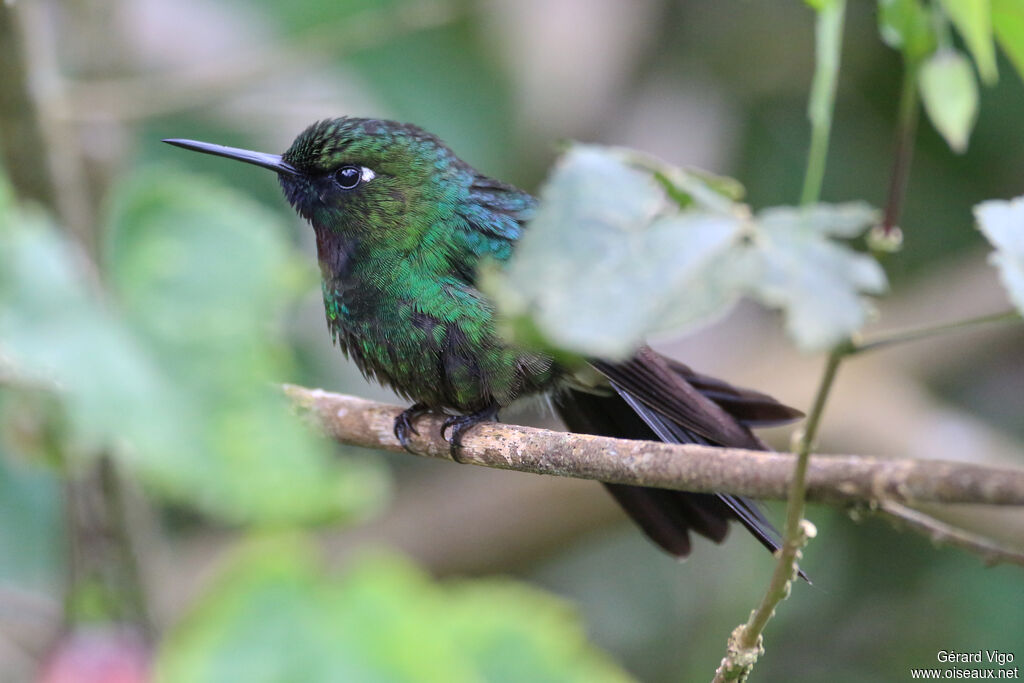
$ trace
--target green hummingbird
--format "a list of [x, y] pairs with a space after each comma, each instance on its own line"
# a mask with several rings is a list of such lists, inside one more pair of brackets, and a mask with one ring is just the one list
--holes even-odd
[[[484, 259], [507, 263], [538, 204], [529, 193], [476, 171], [435, 136], [414, 125], [374, 119], [343, 117], [316, 122], [301, 133], [281, 156], [189, 140], [167, 138], [164, 142], [191, 150], [234, 159], [276, 171], [288, 203], [314, 227], [327, 324], [334, 340], [365, 376], [387, 386], [413, 403], [395, 420], [394, 434], [406, 448], [417, 417], [431, 410], [447, 414], [441, 436], [449, 439], [455, 457], [463, 434], [475, 424], [496, 419], [500, 410], [521, 397], [548, 392], [567, 427], [576, 432], [624, 438], [764, 449], [750, 427], [785, 423], [802, 414], [763, 394], [707, 377], [644, 346], [627, 362], [615, 363], [593, 359], [587, 374], [564, 367], [548, 355], [509, 343], [496, 332], [495, 307], [477, 287], [477, 265]], [[605, 483], [614, 498], [654, 542], [673, 555], [685, 558], [691, 551], [690, 530], [721, 543], [731, 520], [737, 520], [770, 550], [779, 548], [778, 534], [755, 503], [739, 496], [683, 492]]]

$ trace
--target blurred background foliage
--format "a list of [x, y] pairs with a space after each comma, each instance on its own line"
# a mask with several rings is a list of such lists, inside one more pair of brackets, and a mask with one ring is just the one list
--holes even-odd
[[[328, 342], [316, 279], [311, 231], [291, 214], [270, 174], [170, 149], [159, 138], [187, 137], [276, 152], [315, 119], [345, 114], [407, 120], [434, 131], [481, 171], [536, 190], [565, 138], [622, 145], [742, 180], [753, 209], [797, 202], [808, 144], [807, 93], [813, 66], [813, 13], [803, 4], [657, 0], [490, 0], [479, 2], [195, 0], [39, 0], [4, 6], [4, 21], [20, 26], [25, 63], [4, 62], [4, 127], [38, 114], [42, 145], [33, 154], [31, 129], [5, 136], [7, 175], [48, 168], [26, 196], [0, 191], [0, 681], [28, 680], [42, 663], [48, 676], [97, 656], [110, 667], [154, 660], [160, 681], [289, 680], [705, 680], [722, 656], [726, 636], [761, 595], [772, 560], [740, 533], [722, 548], [697, 540], [693, 558], [680, 566], [648, 544], [595, 485], [341, 450], [314, 437], [291, 418], [273, 384], [286, 381], [381, 398], [388, 393], [365, 383]], [[938, 649], [1024, 651], [1024, 613], [1019, 569], [984, 567], [974, 558], [830, 509], [810, 509], [820, 533], [805, 555], [814, 586], [799, 585], [768, 633], [760, 680], [869, 681], [905, 678], [911, 666], [930, 666]], [[821, 441], [825, 451], [1020, 463], [1024, 338], [1019, 327], [975, 331], [853, 361], [843, 369]], [[999, 81], [981, 89], [978, 123], [965, 153], [957, 155], [929, 125], [920, 125], [904, 218], [905, 248], [882, 261], [892, 286], [878, 328], [963, 318], [1007, 307], [970, 209], [981, 200], [1021, 195], [1024, 172], [1024, 88], [1014, 68], [998, 56]], [[875, 3], [850, 3], [825, 200], [884, 202], [902, 67], [899, 54], [879, 41]], [[774, 315], [744, 304], [723, 322], [661, 347], [690, 364], [806, 408], [821, 362], [791, 350]], [[80, 491], [93, 462], [113, 454], [124, 470], [98, 526], [80, 523], [98, 504]], [[948, 513], [1017, 539], [1024, 535], [1021, 515], [959, 509]], [[129, 621], [141, 640], [98, 631], [109, 648], [63, 636], [111, 619]], [[104, 577], [107, 542], [120, 534], [133, 551], [125, 574]], [[19, 68], [37, 92], [38, 113], [12, 102]], [[505, 418], [553, 426], [542, 406]], [[126, 575], [144, 599], [119, 599]], [[62, 631], [63, 601], [74, 607]]]

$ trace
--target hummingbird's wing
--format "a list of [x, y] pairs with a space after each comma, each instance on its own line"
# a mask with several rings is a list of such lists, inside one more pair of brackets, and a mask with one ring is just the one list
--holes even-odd
[[734, 386], [722, 380], [695, 372], [689, 366], [668, 357], [661, 357], [675, 373], [700, 392], [705, 397], [710, 399], [747, 428], [778, 426], [786, 424], [805, 417], [801, 411], [781, 403], [772, 397], [758, 391]]
[[[592, 364], [610, 383], [615, 393], [594, 393], [573, 389], [565, 390], [556, 400], [556, 406], [570, 430], [614, 437], [761, 449], [766, 447], [748, 430], [748, 425], [780, 424], [800, 417], [801, 413], [761, 393], [738, 388], [716, 379], [698, 374], [685, 366], [644, 347], [629, 361], [617, 364], [594, 360]], [[737, 519], [768, 549], [774, 551], [779, 547], [779, 535], [755, 502], [742, 497], [723, 494], [704, 494], [611, 484], [605, 484], [610, 493], [652, 540], [677, 557], [686, 557], [691, 550], [690, 529], [718, 543], [725, 538], [729, 520]]]
[[521, 236], [524, 227], [534, 214], [537, 202], [533, 196], [511, 185], [487, 176], [476, 175], [469, 189], [469, 201], [463, 204], [464, 217], [473, 230], [486, 235], [514, 242]]

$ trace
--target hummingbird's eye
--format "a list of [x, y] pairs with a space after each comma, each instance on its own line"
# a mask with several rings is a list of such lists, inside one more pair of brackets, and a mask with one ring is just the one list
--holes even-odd
[[351, 190], [355, 188], [362, 182], [363, 178], [362, 169], [354, 165], [345, 165], [338, 169], [334, 175], [334, 180], [341, 189], [346, 190]]

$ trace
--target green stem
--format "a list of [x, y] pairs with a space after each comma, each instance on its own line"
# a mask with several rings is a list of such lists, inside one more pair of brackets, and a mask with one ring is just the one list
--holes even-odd
[[1009, 310], [1003, 312], [985, 315], [967, 319], [930, 325], [899, 331], [880, 336], [866, 342], [855, 344], [848, 350], [848, 355], [855, 355], [895, 345], [919, 340], [951, 332], [961, 331], [983, 325], [998, 323], [1021, 321], [1021, 314], [1015, 310]]
[[[761, 651], [762, 633], [779, 603], [788, 596], [791, 584], [799, 572], [798, 562], [801, 550], [813, 533], [813, 528], [803, 523], [808, 459], [839, 365], [853, 346], [847, 342], [836, 347], [830, 354], [797, 451], [798, 456], [789, 492], [785, 533], [770, 584], [760, 604], [751, 614], [746, 624], [736, 628], [729, 640], [728, 653], [715, 673], [714, 682], [746, 679]], [[811, 124], [811, 138], [801, 199], [801, 205], [814, 204], [819, 200], [825, 171], [840, 66], [843, 29], [846, 5], [845, 0], [834, 0], [818, 8], [816, 28], [816, 63], [807, 113]]]
[[848, 347], [844, 345], [835, 349], [829, 356], [803, 432], [798, 443], [796, 464], [787, 504], [787, 515], [783, 543], [771, 582], [761, 603], [751, 615], [744, 630], [741, 644], [749, 648], [756, 647], [764, 628], [774, 612], [775, 608], [789, 593], [789, 585], [795, 576], [797, 568], [797, 554], [804, 543], [801, 527], [805, 506], [806, 476], [808, 461], [840, 363], [848, 353]]
[[820, 196], [825, 171], [841, 58], [841, 50], [845, 9], [845, 0], [836, 0], [820, 10], [817, 15], [816, 36], [816, 62], [808, 108], [808, 114], [811, 125], [811, 141], [808, 154], [807, 167], [801, 197], [801, 204], [808, 205], [817, 202]]
[[803, 432], [796, 447], [797, 459], [787, 503], [787, 515], [783, 541], [777, 553], [777, 561], [768, 587], [758, 606], [751, 614], [747, 622], [736, 629], [729, 640], [728, 653], [716, 672], [713, 683], [742, 680], [750, 673], [757, 658], [762, 652], [762, 634], [778, 605], [789, 595], [792, 582], [798, 577], [801, 550], [815, 533], [813, 527], [802, 519], [805, 507], [806, 475], [809, 458], [840, 363], [850, 352], [852, 345], [848, 341], [836, 347], [829, 355]]
[[[787, 519], [783, 543], [770, 585], [760, 605], [754, 611], [739, 635], [739, 647], [748, 650], [759, 646], [761, 635], [777, 604], [786, 596], [797, 569], [797, 556], [806, 539], [801, 529], [804, 508], [807, 462], [839, 364], [850, 346], [845, 344], [836, 348], [830, 355], [801, 439], [787, 505]], [[839, 71], [846, 0], [836, 0], [818, 10], [816, 30], [816, 64], [808, 111], [812, 129], [812, 135], [801, 202], [805, 205], [818, 201], [824, 174]]]
[[845, 358], [875, 349], [980, 325], [1020, 320], [1021, 314], [1012, 310], [968, 319], [901, 331], [859, 345], [849, 341], [835, 347], [828, 357], [804, 430], [799, 439], [796, 449], [797, 459], [789, 492], [784, 536], [770, 583], [759, 605], [751, 614], [747, 622], [736, 629], [730, 638], [729, 651], [715, 675], [714, 682], [741, 680], [749, 673], [762, 649], [762, 634], [780, 602], [788, 597], [792, 582], [798, 575], [800, 552], [814, 532], [812, 527], [803, 520], [805, 507], [806, 475], [809, 459], [840, 364]]
[[807, 463], [822, 420], [827, 401], [841, 362], [849, 353], [849, 346], [845, 344], [837, 347], [829, 356], [802, 435], [799, 441], [797, 454], [798, 458], [794, 471], [794, 480], [791, 487], [787, 507], [786, 539], [795, 538], [799, 530], [799, 524], [803, 516], [805, 501]]

